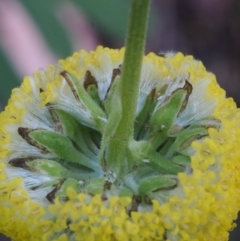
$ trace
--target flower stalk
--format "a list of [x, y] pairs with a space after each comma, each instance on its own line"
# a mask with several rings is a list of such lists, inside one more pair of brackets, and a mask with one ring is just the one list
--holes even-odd
[[[121, 80], [119, 85], [120, 91], [121, 113], [121, 117], [114, 134], [111, 138], [109, 145], [109, 151], [107, 157], [107, 167], [113, 169], [118, 174], [120, 178], [125, 174], [123, 170], [124, 162], [126, 159], [126, 150], [129, 142], [133, 137], [134, 124], [139, 88], [141, 69], [143, 56], [146, 40], [147, 26], [151, 0], [133, 0], [132, 3], [130, 16], [126, 40], [126, 49], [122, 69]], [[107, 133], [103, 134], [107, 136]]]

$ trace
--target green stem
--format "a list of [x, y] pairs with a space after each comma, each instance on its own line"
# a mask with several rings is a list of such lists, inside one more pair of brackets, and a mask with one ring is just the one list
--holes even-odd
[[130, 13], [130, 18], [126, 40], [126, 48], [122, 70], [121, 77], [120, 90], [122, 109], [122, 116], [115, 133], [114, 137], [110, 140], [107, 158], [107, 167], [116, 173], [120, 178], [124, 173], [124, 167], [129, 166], [126, 162], [126, 154], [128, 143], [133, 137], [135, 116], [137, 104], [139, 88], [141, 69], [146, 39], [147, 25], [150, 6], [150, 0], [132, 0], [131, 12]]

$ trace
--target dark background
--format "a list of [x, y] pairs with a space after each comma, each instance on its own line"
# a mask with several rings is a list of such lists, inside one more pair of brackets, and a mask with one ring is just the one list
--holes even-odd
[[[47, 1], [25, 0], [0, 0], [0, 107], [1, 111], [6, 104], [12, 88], [19, 86], [23, 76], [28, 75], [40, 68], [44, 68], [50, 63], [56, 63], [57, 59], [66, 57], [79, 49], [94, 50], [98, 44], [112, 48], [118, 48], [123, 47], [129, 9], [130, 0], [55, 0]], [[169, 51], [180, 51], [186, 54], [190, 54], [202, 61], [208, 70], [215, 73], [220, 84], [226, 91], [226, 96], [234, 98], [239, 106], [240, 102], [240, 0], [234, 0], [153, 0], [147, 44], [146, 53], [151, 51], [158, 53]], [[230, 234], [230, 241], [239, 241], [240, 231], [238, 227]], [[0, 235], [0, 241], [8, 240]]]

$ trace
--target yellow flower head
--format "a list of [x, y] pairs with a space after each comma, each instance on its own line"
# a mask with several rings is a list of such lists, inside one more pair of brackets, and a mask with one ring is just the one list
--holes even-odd
[[123, 168], [124, 178], [120, 178], [112, 167], [107, 166], [105, 159], [110, 148], [102, 137], [104, 132], [112, 134], [120, 111], [118, 90], [124, 51], [99, 47], [90, 53], [81, 50], [65, 60], [61, 60], [58, 65], [49, 67], [25, 78], [20, 88], [14, 89], [8, 105], [0, 117], [0, 232], [16, 241], [46, 241], [50, 240], [65, 241], [115, 241], [119, 240], [134, 241], [191, 241], [223, 241], [228, 239], [228, 231], [234, 228], [234, 221], [240, 208], [240, 113], [232, 99], [226, 99], [224, 90], [219, 87], [213, 74], [207, 72], [201, 62], [180, 53], [168, 53], [163, 56], [157, 56], [152, 53], [144, 57], [142, 69], [134, 130], [134, 140], [129, 141]]

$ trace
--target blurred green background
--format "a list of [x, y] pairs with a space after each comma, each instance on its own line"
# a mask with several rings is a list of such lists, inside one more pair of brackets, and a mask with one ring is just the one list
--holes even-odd
[[[25, 75], [29, 75], [39, 68], [44, 68], [51, 63], [56, 63], [58, 59], [65, 58], [80, 49], [94, 50], [98, 44], [112, 48], [119, 48], [123, 46], [130, 3], [130, 0], [45, 0], [41, 1], [31, 0], [0, 0], [0, 106], [0, 110], [4, 109], [12, 89], [18, 86]], [[191, 54], [203, 61], [208, 70], [215, 73], [221, 86], [226, 89], [227, 96], [235, 97], [236, 103], [240, 103], [239, 89], [240, 83], [240, 0], [201, 0], [197, 1], [187, 0], [153, 0], [146, 52], [152, 51], [158, 54], [167, 51], [181, 51], [186, 54]], [[238, 227], [231, 235], [231, 241], [239, 241], [240, 233]], [[8, 240], [0, 236], [0, 241]]]
[[[56, 58], [48, 60], [55, 61], [60, 58], [64, 58], [72, 54], [76, 50], [73, 45], [73, 34], [64, 23], [64, 18], [71, 18], [70, 23], [72, 20], [76, 32], [79, 31], [80, 38], [78, 45], [85, 49], [85, 38], [80, 36], [86, 34], [95, 39], [89, 49], [94, 49], [98, 43], [112, 47], [120, 47], [124, 45], [124, 37], [126, 28], [129, 5], [129, 1], [123, 0], [101, 0], [100, 2], [95, 0], [80, 0], [67, 1], [61, 0], [41, 1], [25, 0], [11, 1], [0, 1], [0, 15], [1, 19], [0, 28], [0, 56], [1, 76], [0, 81], [1, 85], [0, 92], [0, 100], [3, 107], [10, 95], [12, 88], [18, 86], [22, 77], [23, 72], [19, 71], [18, 63], [11, 58], [15, 58], [9, 51], [9, 45], [6, 49], [4, 42], [12, 41], [12, 48], [14, 48], [17, 56], [18, 48], [28, 48], [24, 43], [22, 45], [18, 43], [19, 33], [16, 33], [15, 28], [18, 28], [19, 32], [25, 32], [26, 35], [32, 36], [32, 32], [36, 31], [40, 34], [45, 46], [45, 51], [50, 50]], [[28, 55], [23, 55], [20, 61], [30, 62], [34, 61], [38, 62], [39, 55], [34, 57], [37, 59], [28, 59]], [[11, 21], [19, 21], [18, 26], [8, 26], [9, 17], [4, 16], [11, 13]], [[32, 21], [32, 26], [26, 26], [24, 17], [27, 16], [27, 21]], [[39, 62], [37, 68], [46, 67], [46, 62]], [[31, 74], [31, 69], [24, 70], [24, 74]], [[37, 43], [32, 43], [33, 48], [38, 48]], [[37, 51], [35, 52], [39, 54], [44, 54]], [[85, 30], [91, 33], [85, 33], [84, 30]]]

